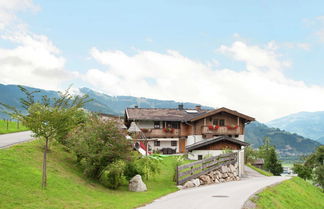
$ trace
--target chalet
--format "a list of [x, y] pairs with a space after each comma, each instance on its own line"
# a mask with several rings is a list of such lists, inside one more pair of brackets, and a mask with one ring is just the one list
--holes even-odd
[[200, 159], [207, 155], [213, 155], [220, 154], [222, 150], [227, 149], [239, 151], [243, 147], [248, 145], [244, 140], [244, 129], [246, 124], [256, 119], [225, 107], [211, 110], [205, 110], [198, 106], [194, 109], [184, 109], [182, 104], [176, 109], [159, 108], [127, 108], [125, 111], [125, 124], [128, 128], [133, 121], [142, 131], [142, 140], [146, 140], [148, 145], [147, 147], [148, 151], [161, 151], [168, 154], [175, 153], [188, 153], [190, 159]]

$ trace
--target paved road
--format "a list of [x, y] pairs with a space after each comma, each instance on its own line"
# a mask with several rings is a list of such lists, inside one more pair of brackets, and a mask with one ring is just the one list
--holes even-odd
[[235, 181], [198, 187], [197, 188], [185, 189], [168, 195], [156, 200], [152, 203], [148, 205], [140, 208], [143, 209], [212, 209], [241, 209], [246, 200], [253, 194], [259, 190], [267, 186], [289, 179], [288, 177], [283, 177], [279, 176], [273, 177], [268, 177], [263, 176], [259, 177], [252, 177], [244, 178], [239, 181]]
[[6, 134], [1, 134], [0, 137], [0, 148], [8, 147], [9, 146], [26, 141], [31, 140], [32, 138], [31, 134], [33, 133], [30, 131], [24, 131], [26, 132], [21, 132]]

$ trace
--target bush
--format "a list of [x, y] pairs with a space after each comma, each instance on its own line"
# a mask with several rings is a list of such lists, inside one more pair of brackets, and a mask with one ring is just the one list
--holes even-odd
[[68, 142], [71, 149], [76, 155], [77, 161], [82, 167], [86, 176], [97, 179], [100, 177], [102, 172], [112, 163], [119, 160], [129, 161], [131, 158], [131, 149], [132, 149], [129, 139], [128, 141], [125, 137], [117, 127], [115, 122], [111, 121], [103, 121], [96, 117], [91, 117], [86, 123], [80, 126], [75, 129], [70, 133]]
[[152, 177], [156, 174], [160, 172], [160, 164], [161, 159], [155, 156], [145, 156], [138, 158], [137, 158], [130, 162], [126, 165], [124, 174], [125, 176], [128, 180], [138, 174], [142, 176], [142, 178], [147, 180]]
[[125, 168], [125, 162], [121, 160], [119, 160], [117, 161], [112, 163], [105, 169], [103, 171], [99, 179], [102, 184], [107, 187], [111, 189], [117, 189], [125, 180], [124, 172]]
[[305, 179], [303, 180], [311, 179], [312, 177], [312, 169], [304, 165], [300, 164], [294, 164], [293, 169], [294, 173], [298, 174], [299, 177]]

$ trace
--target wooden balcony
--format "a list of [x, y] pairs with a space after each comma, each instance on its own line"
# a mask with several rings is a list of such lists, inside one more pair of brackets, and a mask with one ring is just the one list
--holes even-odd
[[141, 129], [144, 134], [147, 138], [168, 138], [179, 137], [180, 131], [180, 129]]
[[206, 134], [221, 135], [240, 135], [241, 133], [242, 127], [238, 126], [237, 128], [229, 128], [226, 126], [222, 126], [215, 129], [215, 128], [212, 129], [208, 127], [210, 126], [202, 126], [202, 134]]

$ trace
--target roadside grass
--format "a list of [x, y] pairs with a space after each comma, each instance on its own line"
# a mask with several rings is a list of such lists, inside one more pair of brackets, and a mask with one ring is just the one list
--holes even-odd
[[249, 163], [245, 165], [247, 165], [247, 166], [261, 174], [267, 176], [273, 176], [273, 174], [272, 173], [261, 169], [254, 166]]
[[48, 186], [46, 190], [41, 189], [42, 146], [43, 142], [40, 139], [30, 142], [18, 145], [5, 149], [0, 149], [0, 208], [23, 208], [27, 209], [38, 208], [56, 209], [67, 208], [92, 208], [123, 209], [134, 208], [152, 201], [157, 198], [178, 190], [173, 180], [175, 157], [167, 157], [163, 159], [160, 174], [148, 181], [143, 180], [147, 184], [148, 191], [144, 192], [129, 192], [127, 184], [116, 190], [111, 190], [104, 187], [94, 181], [84, 178], [81, 169], [74, 164], [75, 159], [73, 155], [65, 150], [63, 146], [56, 144], [51, 145], [50, 151], [48, 154]]
[[[8, 122], [5, 120], [0, 120], [0, 134], [4, 134], [9, 133], [19, 132], [28, 130], [28, 128], [27, 128], [20, 123], [19, 122], [19, 126], [16, 121], [8, 121]], [[8, 124], [8, 129], [7, 126], [7, 122]]]
[[273, 187], [269, 187], [260, 193], [256, 195], [256, 199], [253, 200], [256, 202], [257, 209], [324, 209], [324, 193], [318, 188], [298, 177], [294, 177], [291, 179], [283, 182]]

